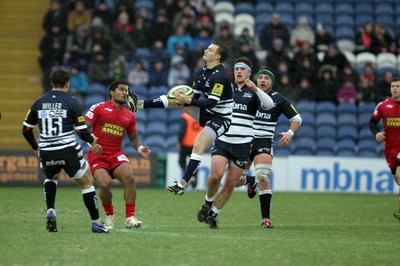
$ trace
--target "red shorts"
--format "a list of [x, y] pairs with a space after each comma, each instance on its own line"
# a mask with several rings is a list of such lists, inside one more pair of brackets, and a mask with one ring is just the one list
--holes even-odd
[[96, 170], [101, 168], [105, 169], [110, 172], [123, 163], [130, 163], [129, 159], [125, 153], [121, 151], [111, 155], [98, 155], [92, 152], [89, 152], [87, 156], [87, 161], [89, 162], [90, 168], [92, 175], [93, 175]]
[[389, 149], [391, 148], [385, 148], [384, 152], [386, 159], [388, 165], [390, 169], [395, 169], [399, 164], [400, 166], [400, 148], [395, 148]]

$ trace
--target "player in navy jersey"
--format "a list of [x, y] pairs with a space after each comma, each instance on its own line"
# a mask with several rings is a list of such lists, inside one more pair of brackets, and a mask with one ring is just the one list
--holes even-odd
[[[369, 127], [376, 140], [379, 142], [384, 141], [384, 152], [386, 161], [396, 183], [400, 186], [400, 78], [394, 78], [391, 82], [390, 90], [391, 94], [391, 97], [379, 103], [376, 107], [369, 122]], [[400, 221], [400, 190], [399, 188], [398, 201], [398, 210], [394, 212], [394, 217]], [[382, 118], [383, 124], [383, 132], [379, 131], [378, 124]]]
[[[272, 109], [266, 110], [259, 108], [256, 115], [253, 125], [254, 134], [254, 138], [252, 142], [252, 149], [249, 162], [246, 169], [243, 174], [241, 179], [235, 186], [240, 186], [244, 184], [248, 184], [248, 194], [251, 199], [256, 195], [256, 186], [259, 185], [259, 198], [262, 220], [262, 226], [265, 228], [273, 228], [270, 219], [270, 210], [272, 197], [272, 193], [270, 181], [270, 175], [272, 167], [273, 151], [273, 146], [275, 131], [278, 119], [281, 114], [285, 115], [290, 121], [290, 128], [285, 132], [279, 132], [280, 137], [279, 145], [284, 148], [291, 140], [296, 131], [300, 128], [302, 122], [302, 118], [291, 103], [282, 95], [272, 90], [274, 84], [275, 78], [273, 73], [266, 69], [261, 69], [257, 75], [257, 86], [271, 97], [276, 105]], [[255, 170], [255, 176], [247, 176], [247, 172], [253, 162]]]
[[[48, 92], [34, 102], [29, 110], [23, 123], [23, 127], [22, 131], [25, 138], [35, 152], [40, 158], [40, 166], [44, 171], [46, 178], [44, 182], [44, 192], [47, 208], [47, 230], [50, 232], [57, 232], [57, 227], [55, 205], [56, 194], [58, 181], [58, 175], [62, 169], [81, 186], [82, 192], [84, 202], [89, 212], [92, 222], [92, 231], [98, 233], [107, 233], [108, 231], [104, 226], [99, 217], [98, 204], [95, 189], [92, 183], [93, 178], [89, 170], [89, 165], [84, 157], [81, 146], [77, 143], [74, 135], [76, 131], [81, 139], [92, 145], [96, 144], [97, 138], [90, 134], [82, 114], [82, 109], [77, 100], [67, 94], [70, 84], [70, 74], [66, 71], [61, 69], [51, 72], [51, 78], [52, 90]], [[40, 138], [38, 143], [37, 143], [32, 129], [38, 124], [39, 126]]]
[[[214, 42], [204, 51], [203, 59], [206, 63], [206, 66], [199, 70], [194, 74], [193, 81], [194, 96], [191, 98], [183, 94], [175, 95], [179, 103], [168, 103], [166, 94], [151, 100], [138, 100], [137, 105], [138, 109], [157, 108], [165, 108], [169, 106], [176, 107], [183, 107], [184, 111], [188, 113], [199, 122], [203, 129], [196, 138], [190, 158], [181, 180], [176, 180], [174, 185], [168, 187], [169, 191], [182, 196], [189, 181], [200, 164], [202, 159], [202, 155], [213, 142], [217, 138], [226, 132], [230, 125], [232, 117], [233, 101], [233, 86], [230, 78], [222, 64], [228, 56], [228, 49], [224, 44], [220, 43]], [[201, 94], [205, 97], [200, 98]]]
[[[234, 69], [235, 84], [234, 95], [234, 105], [231, 124], [227, 132], [223, 135], [217, 138], [211, 150], [211, 166], [210, 175], [207, 180], [207, 192], [204, 203], [198, 213], [198, 221], [208, 223], [210, 229], [214, 229], [218, 228], [216, 217], [232, 194], [235, 186], [242, 174], [247, 164], [251, 149], [251, 143], [253, 139], [253, 131], [252, 127], [258, 108], [271, 109], [274, 105], [270, 96], [265, 93], [260, 89], [249, 79], [251, 76], [251, 62], [247, 57], [242, 57], [235, 60]], [[224, 185], [216, 197], [225, 169], [228, 168]]]

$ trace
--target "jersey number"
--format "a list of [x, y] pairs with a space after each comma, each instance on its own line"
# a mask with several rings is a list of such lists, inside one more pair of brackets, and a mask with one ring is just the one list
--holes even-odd
[[57, 136], [60, 134], [62, 126], [62, 118], [44, 118], [46, 119], [42, 119], [42, 133], [47, 136]]

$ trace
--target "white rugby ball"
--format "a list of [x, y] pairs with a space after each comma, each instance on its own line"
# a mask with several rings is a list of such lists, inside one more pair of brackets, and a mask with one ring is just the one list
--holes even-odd
[[175, 93], [182, 93], [190, 97], [193, 97], [194, 93], [194, 89], [189, 86], [185, 85], [178, 85], [176, 86], [175, 86], [168, 91], [167, 96], [169, 102], [173, 102], [176, 101]]

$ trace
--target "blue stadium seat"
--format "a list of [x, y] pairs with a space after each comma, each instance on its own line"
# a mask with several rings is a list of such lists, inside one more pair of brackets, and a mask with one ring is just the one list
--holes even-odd
[[332, 113], [319, 113], [318, 115], [317, 113], [316, 124], [318, 126], [327, 125], [336, 126], [337, 124], [336, 116]]
[[354, 28], [355, 25], [354, 16], [349, 14], [338, 14], [336, 15], [335, 26], [337, 27], [346, 26]]
[[336, 140], [337, 138], [337, 133], [336, 126], [334, 125], [323, 125], [325, 124], [317, 126], [316, 131], [316, 137], [317, 139], [324, 138], [331, 138]]
[[338, 2], [340, 3], [336, 3], [335, 9], [335, 13], [336, 15], [341, 14], [345, 14], [354, 15], [354, 8], [352, 4], [353, 3], [347, 2]]
[[327, 137], [323, 138], [317, 139], [315, 147], [315, 153], [316, 155], [329, 156], [334, 156], [336, 151], [336, 139], [332, 138], [328, 138]]
[[359, 141], [363, 140], [370, 139], [375, 141], [375, 138], [370, 130], [368, 126], [366, 126], [364, 127], [359, 129], [358, 133], [358, 137]]
[[143, 121], [137, 121], [136, 124], [136, 128], [138, 133], [142, 135], [146, 135], [147, 134], [146, 127], [146, 123]]
[[337, 105], [337, 114], [341, 114], [345, 113], [356, 114], [357, 112], [357, 105], [350, 103], [341, 103]]
[[339, 40], [354, 40], [355, 38], [355, 33], [353, 27], [347, 26], [338, 26], [340, 27], [336, 27], [336, 33], [335, 31], [336, 39]]
[[362, 102], [360, 103], [359, 103], [358, 107], [358, 111], [359, 115], [361, 113], [369, 113], [367, 114], [371, 115], [375, 108], [375, 103], [371, 102]]
[[374, 16], [370, 14], [360, 13], [361, 14], [356, 14], [355, 19], [355, 25], [357, 29], [358, 29], [364, 25], [365, 23], [369, 22], [374, 23], [375, 21]]
[[178, 143], [178, 136], [176, 135], [171, 135], [173, 136], [168, 136], [166, 140], [167, 150], [169, 152], [177, 152], [176, 147], [176, 143]]
[[314, 7], [312, 2], [305, 2], [299, 1], [295, 3], [295, 13], [298, 15], [303, 15], [305, 14], [314, 15]]
[[[393, 28], [394, 24], [395, 26], [395, 21], [393, 17], [394, 16], [389, 15], [381, 14], [375, 16], [375, 21], [378, 22], [383, 25], [387, 28]], [[393, 38], [393, 35], [392, 36]]]
[[337, 142], [337, 155], [340, 156], [356, 156], [357, 152], [356, 149], [357, 147], [356, 142], [349, 139], [345, 139], [343, 140], [339, 140], [341, 141]]
[[167, 86], [153, 86], [149, 88], [148, 91], [147, 97], [149, 98], [153, 98], [158, 97], [158, 96], [167, 94], [169, 90]]
[[106, 101], [106, 98], [107, 97], [96, 94], [92, 94], [94, 95], [87, 95], [84, 101], [84, 109], [88, 109], [89, 108], [94, 104], [95, 104]]
[[143, 110], [141, 110], [139, 111], [134, 113], [137, 121], [146, 122], [147, 120], [147, 112]]
[[341, 113], [337, 115], [337, 124], [339, 127], [342, 126], [357, 126], [357, 117], [355, 112], [354, 114], [348, 113]]
[[235, 5], [235, 15], [242, 14], [246, 14], [253, 15], [255, 14], [255, 10], [253, 5], [249, 3], [242, 3], [240, 2]]
[[365, 140], [360, 140], [358, 143], [358, 152], [359, 156], [364, 157], [375, 157], [379, 155], [377, 147], [377, 142], [373, 139], [363, 139]]
[[316, 137], [316, 131], [315, 126], [314, 126], [307, 124], [302, 124], [302, 125], [296, 133], [295, 136], [296, 141], [297, 139], [306, 138], [310, 138], [315, 139]]
[[358, 114], [358, 120], [357, 118], [358, 123], [357, 124], [359, 129], [362, 130], [364, 128], [369, 128], [369, 122], [372, 113], [362, 113]]
[[339, 126], [338, 131], [338, 139], [341, 140], [346, 139], [350, 139], [356, 141], [358, 140], [358, 133], [356, 125], [352, 126], [348, 125], [344, 126]]
[[278, 2], [275, 6], [275, 12], [279, 13], [281, 16], [281, 13], [289, 13], [293, 14], [294, 12], [294, 8], [291, 2], [285, 2], [281, 1], [283, 2]]
[[313, 28], [314, 28], [315, 24], [314, 17], [314, 15], [310, 14], [297, 14], [296, 19], [295, 21], [299, 21], [301, 17], [306, 17], [307, 19], [308, 25]]
[[281, 23], [289, 29], [292, 29], [294, 27], [295, 23], [295, 21], [292, 13], [280, 13], [280, 19]]
[[318, 114], [325, 113], [329, 113], [336, 114], [336, 106], [333, 102], [325, 101], [321, 101], [323, 102], [318, 102], [316, 106], [316, 113]]
[[315, 126], [316, 122], [315, 114], [314, 113], [306, 112], [308, 111], [304, 111], [300, 113], [300, 114], [302, 118], [302, 125], [309, 125], [313, 127]]
[[274, 152], [273, 156], [288, 156], [292, 154], [290, 153], [292, 153], [290, 149], [286, 147], [282, 148], [281, 147], [277, 147], [276, 150], [274, 147]]
[[167, 135], [167, 126], [166, 122], [156, 121], [150, 121], [152, 122], [147, 122], [146, 129], [146, 134], [159, 134], [165, 136]]
[[295, 106], [295, 107], [297, 111], [301, 114], [303, 113], [301, 112], [308, 112], [314, 114], [316, 109], [316, 102], [314, 101], [299, 101], [293, 105]]
[[100, 83], [90, 83], [88, 89], [87, 94], [90, 95], [94, 94], [98, 94], [102, 96], [107, 96], [108, 94], [108, 90], [106, 86]]
[[166, 141], [164, 136], [159, 134], [153, 134], [145, 137], [143, 141], [143, 144], [150, 147], [150, 149], [154, 152], [160, 152], [164, 151], [165, 148], [166, 150], [166, 144], [165, 146]]
[[146, 86], [136, 85], [132, 87], [131, 86], [130, 90], [138, 95], [140, 99], [144, 99], [148, 98], [148, 88]]
[[374, 8], [373, 7], [373, 1], [367, 2], [356, 1], [355, 4], [355, 13], [358, 14], [371, 14], [372, 16]]
[[378, 1], [380, 2], [376, 2], [374, 10], [375, 16], [382, 16], [380, 15], [387, 16], [393, 16], [394, 14], [394, 10], [395, 10], [391, 4], [382, 2]]
[[315, 143], [314, 139], [305, 137], [303, 138], [296, 139], [296, 140], [294, 143], [294, 154], [297, 155], [314, 155], [315, 147]]
[[167, 113], [166, 109], [162, 108], [153, 108], [155, 109], [150, 109], [146, 110], [147, 114], [147, 121], [151, 122], [152, 121], [159, 121], [163, 122], [167, 121]]
[[274, 8], [270, 2], [260, 2], [256, 4], [255, 9], [256, 14], [263, 13], [265, 15], [269, 13], [273, 13], [274, 12]]
[[333, 14], [334, 12], [334, 8], [332, 4], [332, 3], [325, 1], [321, 2], [316, 2], [315, 5], [315, 13], [324, 14]]
[[319, 23], [320, 23], [324, 25], [326, 27], [334, 27], [335, 19], [334, 21], [334, 16], [331, 14], [318, 14], [317, 12], [316, 17], [315, 21], [317, 25]]
[[173, 108], [167, 109], [168, 111], [168, 123], [173, 123], [179, 121], [181, 116], [183, 112], [181, 109]]
[[167, 134], [170, 135], [177, 135], [180, 130], [181, 126], [180, 127], [180, 122], [174, 122], [176, 123], [168, 124], [167, 129]]

